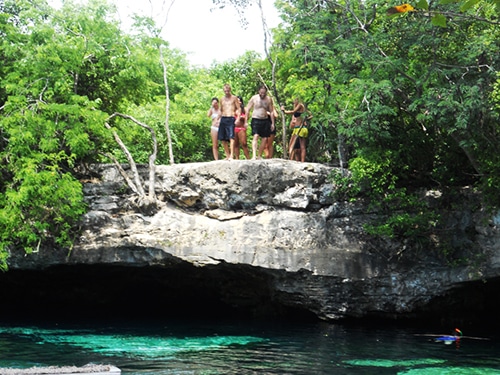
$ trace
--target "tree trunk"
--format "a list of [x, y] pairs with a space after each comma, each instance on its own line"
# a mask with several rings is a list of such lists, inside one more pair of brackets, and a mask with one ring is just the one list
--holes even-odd
[[166, 101], [165, 108], [166, 112], [165, 117], [165, 128], [168, 142], [169, 152], [170, 164], [173, 165], [174, 163], [174, 158], [173, 153], [171, 136], [169, 126], [169, 113], [170, 103], [169, 92], [167, 72], [167, 68], [165, 63], [163, 53], [161, 45], [159, 48], [160, 54], [160, 58], [163, 69], [163, 76], [165, 88], [165, 97]]

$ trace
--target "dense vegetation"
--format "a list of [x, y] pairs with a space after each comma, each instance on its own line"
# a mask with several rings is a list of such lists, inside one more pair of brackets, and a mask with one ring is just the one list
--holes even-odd
[[[103, 0], [92, 0], [86, 5], [66, 1], [61, 9], [53, 9], [43, 0], [6, 0], [0, 4], [0, 265], [4, 267], [9, 245], [33, 251], [48, 241], [70, 248], [76, 220], [85, 210], [79, 178], [85, 174], [87, 164], [95, 162], [128, 161], [113, 136], [115, 131], [138, 163], [147, 163], [152, 150], [151, 133], [116, 113], [125, 114], [152, 128], [158, 142], [157, 164], [175, 163], [212, 160], [207, 112], [211, 96], [221, 96], [223, 83], [230, 82], [235, 93], [248, 99], [264, 81], [278, 102], [290, 106], [293, 97], [300, 97], [314, 115], [307, 160], [350, 167], [353, 179], [338, 178], [342, 193], [352, 197], [367, 186], [382, 205], [419, 206], [409, 189], [428, 186], [450, 191], [468, 184], [481, 191], [490, 205], [499, 205], [500, 167], [500, 77], [500, 27], [496, 2], [419, 1], [410, 12], [386, 14], [394, 4], [381, 0], [343, 2], [331, 0], [277, 0], [283, 23], [273, 34], [267, 57], [250, 52], [236, 59], [206, 68], [191, 67], [182, 51], [171, 49], [152, 19], [136, 18], [132, 31], [121, 30], [114, 7]], [[413, 235], [406, 229], [431, 225], [435, 218], [393, 217], [395, 225], [377, 227], [390, 235], [404, 222], [404, 234]], [[213, 0], [220, 5], [244, 7], [248, 1]], [[276, 157], [283, 156], [283, 145], [278, 143]]]

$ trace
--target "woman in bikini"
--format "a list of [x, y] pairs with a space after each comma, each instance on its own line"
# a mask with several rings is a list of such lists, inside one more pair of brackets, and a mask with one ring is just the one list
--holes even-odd
[[240, 151], [240, 145], [243, 150], [246, 159], [250, 159], [249, 153], [249, 149], [247, 143], [247, 127], [245, 127], [245, 109], [243, 100], [241, 96], [237, 96], [241, 109], [241, 113], [235, 124], [235, 135], [234, 150], [233, 154], [235, 159], [239, 159]]
[[212, 104], [207, 114], [207, 116], [211, 118], [211, 131], [212, 149], [214, 160], [219, 160], [218, 139], [218, 134], [220, 118], [220, 114], [219, 101], [215, 96], [212, 100]]
[[294, 147], [298, 139], [300, 147], [300, 161], [305, 162], [306, 152], [306, 139], [308, 135], [308, 131], [307, 126], [302, 115], [306, 112], [304, 104], [302, 103], [296, 98], [293, 103], [295, 107], [290, 111], [285, 110], [284, 106], [280, 107], [285, 114], [293, 114], [292, 119], [290, 125], [292, 132], [288, 149], [290, 160], [294, 160], [296, 155], [295, 155], [298, 150], [294, 149]]

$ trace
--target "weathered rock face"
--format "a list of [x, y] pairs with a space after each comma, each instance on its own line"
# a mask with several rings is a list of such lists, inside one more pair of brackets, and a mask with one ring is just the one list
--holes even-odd
[[[333, 168], [319, 164], [300, 163], [275, 159], [259, 161], [225, 161], [157, 167], [156, 193], [159, 203], [154, 212], [144, 213], [137, 209], [124, 181], [112, 165], [95, 166], [100, 179], [85, 184], [84, 188], [90, 211], [83, 217], [80, 238], [72, 249], [41, 249], [37, 254], [25, 255], [14, 251], [9, 262], [11, 270], [0, 281], [9, 287], [16, 283], [16, 275], [37, 284], [41, 274], [45, 275], [45, 288], [76, 299], [86, 295], [75, 292], [74, 282], [92, 274], [86, 285], [108, 295], [92, 298], [100, 300], [119, 296], [119, 303], [135, 297], [140, 305], [167, 298], [180, 304], [199, 299], [206, 306], [212, 301], [257, 314], [278, 313], [287, 310], [304, 311], [326, 320], [355, 317], [388, 317], [395, 318], [426, 317], [468, 319], [479, 313], [486, 314], [499, 306], [496, 298], [491, 298], [500, 282], [500, 217], [469, 209], [466, 204], [457, 211], [449, 212], [449, 229], [453, 231], [457, 246], [473, 248], [477, 255], [473, 264], [449, 267], [425, 251], [407, 248], [405, 244], [394, 242], [379, 243], [365, 234], [362, 227], [376, 215], [360, 202], [355, 204], [334, 201], [331, 194], [334, 187], [327, 178]], [[50, 273], [60, 282], [46, 281]], [[26, 299], [36, 299], [34, 291]]]

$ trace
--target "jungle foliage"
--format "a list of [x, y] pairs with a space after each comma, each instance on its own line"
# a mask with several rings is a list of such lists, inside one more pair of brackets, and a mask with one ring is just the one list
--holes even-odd
[[498, 98], [499, 35], [498, 2], [419, 2], [412, 5], [413, 11], [387, 14], [387, 10], [397, 4], [380, 1], [279, 1], [286, 22], [274, 34], [274, 47], [281, 56], [280, 79], [289, 95], [301, 95], [315, 114], [313, 142], [318, 142], [316, 159], [329, 161], [333, 150], [338, 149], [338, 160], [349, 166], [350, 176], [334, 176], [340, 193], [346, 198], [363, 195], [369, 197], [373, 205], [387, 214], [385, 221], [365, 228], [372, 234], [404, 238], [430, 237], [440, 217], [425, 208], [418, 188], [432, 188], [447, 191], [470, 185], [481, 192], [487, 204], [498, 206], [500, 202], [498, 191], [500, 176]]
[[[169, 164], [167, 137], [164, 126], [166, 114], [162, 56], [167, 68], [170, 110], [169, 125], [175, 162], [182, 163], [212, 160], [207, 112], [212, 96], [222, 96], [223, 83], [231, 83], [234, 93], [248, 100], [261, 83], [276, 87], [277, 102], [290, 108], [293, 98], [299, 97], [313, 114], [307, 160], [349, 167], [352, 178], [339, 177], [346, 198], [361, 194], [368, 189], [374, 201], [383, 202], [388, 211], [395, 202], [416, 212], [415, 217], [393, 217], [394, 225], [374, 228], [378, 233], [411, 235], [411, 228], [433, 225], [436, 217], [418, 217], [419, 205], [411, 191], [426, 186], [448, 191], [467, 185], [480, 190], [489, 204], [499, 206], [500, 166], [500, 73], [500, 32], [497, 1], [447, 1], [414, 3], [412, 11], [388, 15], [387, 10], [396, 5], [385, 0], [277, 0], [276, 5], [284, 22], [272, 32], [273, 41], [265, 58], [250, 51], [236, 59], [206, 67], [191, 67], [182, 51], [170, 49], [151, 19], [137, 18], [131, 31], [122, 31], [115, 8], [104, 0], [90, 0], [86, 5], [65, 0], [62, 9], [53, 9], [43, 0], [6, 0], [0, 4], [0, 267], [4, 267], [10, 245], [32, 252], [47, 241], [71, 248], [78, 218], [86, 211], [80, 181], [89, 163], [110, 162], [106, 154], [124, 163], [126, 159], [106, 125], [108, 120], [138, 163], [147, 163], [152, 147], [150, 133], [113, 113], [129, 114], [154, 129], [159, 143], [157, 164]], [[240, 11], [249, 4], [247, 0], [213, 0], [216, 6], [236, 6]], [[283, 145], [277, 143], [277, 157], [282, 156]]]

